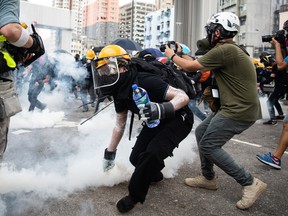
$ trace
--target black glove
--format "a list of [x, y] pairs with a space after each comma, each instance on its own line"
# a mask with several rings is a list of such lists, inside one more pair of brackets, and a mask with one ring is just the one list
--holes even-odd
[[115, 166], [115, 162], [114, 162], [116, 155], [116, 150], [113, 152], [109, 152], [107, 149], [107, 147], [104, 152], [103, 167], [104, 172], [105, 172], [111, 169]]
[[33, 44], [32, 45], [30, 48], [27, 48], [27, 53], [31, 53], [34, 55], [23, 63], [22, 65], [26, 67], [27, 66], [33, 62], [45, 53], [45, 50], [44, 45], [42, 39], [38, 33], [37, 33], [33, 24], [31, 24], [31, 25], [33, 32], [30, 36], [31, 36], [33, 40]]
[[150, 104], [144, 106], [144, 108], [140, 110], [141, 119], [153, 120], [160, 119], [169, 118], [173, 118], [175, 115], [175, 111], [173, 106], [171, 102], [165, 102], [161, 104], [159, 103], [155, 103], [151, 102]]

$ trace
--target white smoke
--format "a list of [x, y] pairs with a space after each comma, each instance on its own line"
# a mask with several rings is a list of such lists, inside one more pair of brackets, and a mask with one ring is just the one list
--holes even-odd
[[[91, 187], [107, 186], [112, 187], [122, 182], [129, 181], [134, 168], [129, 161], [129, 156], [137, 135], [140, 122], [135, 122], [131, 141], [128, 140], [128, 126], [126, 133], [117, 149], [116, 164], [114, 168], [107, 172], [103, 172], [102, 165], [104, 150], [109, 143], [115, 119], [115, 114], [113, 104], [105, 109], [93, 118], [85, 123], [80, 125], [89, 115], [80, 111], [81, 100], [76, 98], [66, 89], [66, 85], [58, 80], [56, 89], [50, 93], [48, 84], [39, 96], [39, 100], [47, 104], [47, 109], [41, 112], [37, 109], [33, 112], [27, 112], [29, 105], [27, 92], [28, 88], [28, 81], [21, 87], [20, 98], [23, 111], [10, 119], [11, 123], [8, 146], [0, 170], [0, 215], [26, 215], [22, 213], [34, 208], [41, 208], [46, 199], [52, 198], [64, 198], [71, 193]], [[173, 153], [175, 157], [170, 157], [165, 160], [166, 167], [162, 171], [165, 178], [173, 178], [183, 164], [192, 163], [197, 153], [194, 130], [200, 122], [195, 117], [194, 129]], [[65, 63], [71, 62], [59, 56], [57, 67], [62, 69], [63, 74], [76, 77], [81, 72]], [[87, 215], [94, 211], [93, 203], [89, 202], [82, 206], [78, 215]], [[268, 118], [266, 102], [268, 98], [260, 98], [264, 118]], [[47, 135], [44, 130], [53, 130], [53, 137]], [[66, 117], [76, 112], [78, 116]]]
[[[109, 143], [115, 120], [115, 113], [113, 104], [88, 121], [81, 125], [84, 120], [89, 117], [89, 113], [83, 113], [80, 107], [82, 103], [80, 99], [76, 99], [72, 93], [65, 90], [65, 86], [59, 81], [56, 89], [50, 93], [48, 84], [45, 84], [45, 88], [38, 97], [40, 101], [47, 104], [47, 108], [41, 112], [36, 107], [34, 112], [28, 112], [28, 82], [24, 83], [19, 94], [23, 111], [12, 117], [10, 125], [9, 143], [0, 168], [0, 214], [22, 215], [32, 209], [41, 208], [46, 199], [52, 198], [64, 198], [75, 191], [84, 190], [88, 187], [114, 186], [122, 182], [129, 181], [134, 168], [129, 161], [129, 156], [141, 124], [135, 119], [131, 141], [128, 140], [128, 128], [117, 150], [116, 163], [115, 167], [107, 172], [103, 172], [102, 161], [105, 149]], [[166, 167], [162, 171], [165, 178], [173, 178], [184, 163], [192, 163], [195, 156], [195, 139], [192, 133], [184, 140], [174, 152], [174, 156], [165, 160]], [[80, 214], [94, 210], [93, 203], [86, 203]], [[53, 137], [46, 135], [45, 130], [53, 130]], [[66, 117], [74, 113], [78, 115], [70, 118]]]

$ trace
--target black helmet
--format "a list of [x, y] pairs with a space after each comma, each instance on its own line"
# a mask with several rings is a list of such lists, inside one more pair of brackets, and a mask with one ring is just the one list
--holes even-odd
[[260, 62], [264, 64], [266, 67], [271, 66], [272, 66], [272, 65], [275, 61], [274, 57], [268, 53], [264, 52], [262, 54], [261, 52], [260, 58]]

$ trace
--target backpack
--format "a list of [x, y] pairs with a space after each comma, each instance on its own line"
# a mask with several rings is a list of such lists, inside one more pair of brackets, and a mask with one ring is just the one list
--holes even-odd
[[[147, 60], [147, 61], [141, 58], [132, 58], [131, 60], [131, 64], [135, 66], [137, 70], [137, 73], [151, 73], [159, 76], [166, 82], [173, 87], [181, 89], [188, 95], [190, 99], [196, 96], [196, 91], [193, 84], [192, 84], [191, 80], [187, 75], [187, 74], [182, 71], [177, 70], [173, 69], [172, 65], [167, 65], [160, 62], [155, 58]], [[132, 112], [131, 115], [129, 131], [129, 140], [131, 140], [131, 136], [132, 132], [134, 116], [134, 112]], [[137, 81], [137, 75], [136, 77], [136, 83]], [[140, 120], [140, 115], [139, 118]]]
[[139, 72], [152, 73], [161, 76], [161, 78], [171, 86], [182, 90], [188, 95], [189, 99], [191, 99], [196, 96], [196, 91], [194, 86], [191, 80], [184, 71], [178, 70], [174, 66], [173, 64], [164, 64], [155, 59], [147, 61], [143, 59], [139, 58], [132, 58], [131, 60], [132, 64], [135, 64], [137, 68], [138, 74]]
[[211, 71], [209, 70], [207, 71], [203, 71], [199, 80], [199, 82], [204, 82], [210, 77], [211, 73]]

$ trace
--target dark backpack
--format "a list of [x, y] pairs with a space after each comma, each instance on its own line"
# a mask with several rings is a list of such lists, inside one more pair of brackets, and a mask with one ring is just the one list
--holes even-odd
[[146, 60], [138, 58], [132, 58], [131, 62], [137, 67], [137, 71], [141, 73], [143, 72], [146, 73], [152, 73], [161, 76], [163, 80], [173, 87], [180, 89], [182, 89], [188, 96], [191, 100], [196, 95], [196, 91], [194, 86], [191, 81], [191, 80], [184, 71], [178, 70], [171, 64], [164, 64], [155, 59], [146, 61]]
[[[147, 61], [141, 58], [132, 58], [131, 60], [131, 64], [136, 67], [137, 71], [137, 73], [152, 73], [161, 77], [166, 82], [170, 85], [176, 88], [182, 89], [189, 97], [190, 99], [194, 97], [196, 95], [196, 91], [193, 84], [192, 83], [190, 78], [182, 71], [175, 71], [172, 66], [173, 65], [167, 65], [160, 62], [154, 58], [152, 59], [147, 60]], [[131, 139], [132, 129], [133, 128], [134, 112], [132, 112], [131, 115], [129, 131], [129, 140]], [[136, 83], [137, 81], [137, 75], [136, 77]], [[140, 120], [140, 115], [139, 118]]]

